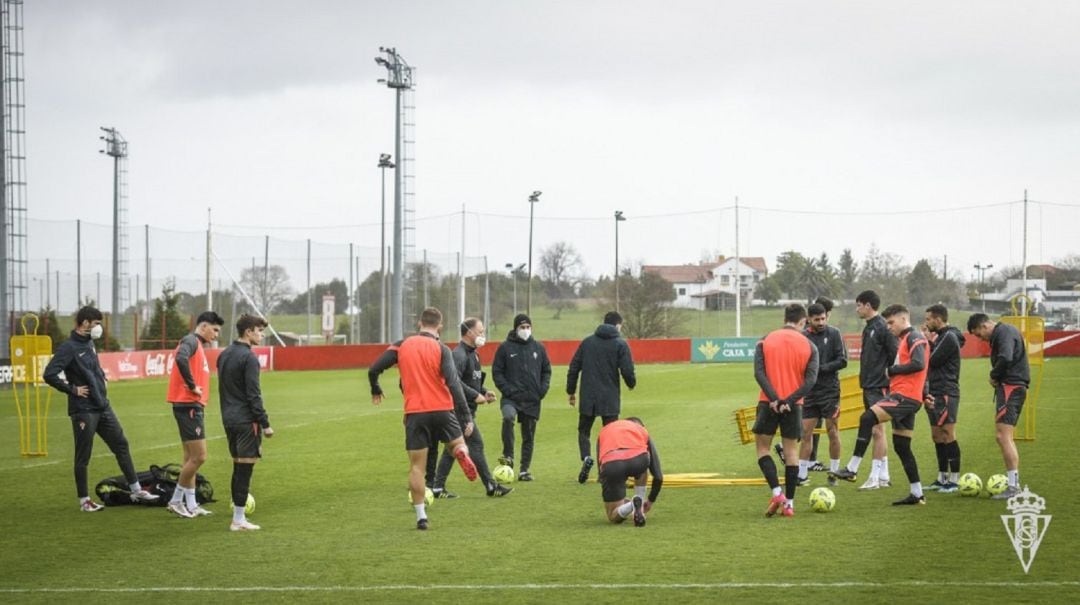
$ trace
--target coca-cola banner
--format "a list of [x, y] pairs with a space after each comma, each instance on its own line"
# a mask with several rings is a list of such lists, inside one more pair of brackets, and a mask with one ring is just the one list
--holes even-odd
[[[103, 353], [99, 354], [100, 364], [109, 380], [121, 380], [169, 376], [174, 362], [175, 350], [154, 350], [150, 351], [142, 351]], [[273, 370], [273, 347], [252, 347], [259, 360], [262, 371]], [[211, 372], [216, 373], [216, 361], [222, 349], [205, 349], [208, 364]]]

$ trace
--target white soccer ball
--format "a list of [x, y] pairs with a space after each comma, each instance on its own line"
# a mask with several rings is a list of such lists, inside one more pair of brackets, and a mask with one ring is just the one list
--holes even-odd
[[498, 465], [492, 471], [492, 476], [498, 483], [505, 484], [512, 483], [515, 479], [515, 473], [512, 467], [505, 465]]
[[836, 499], [834, 492], [828, 488], [824, 487], [818, 487], [811, 492], [809, 500], [811, 509], [817, 512], [829, 512], [835, 507]]

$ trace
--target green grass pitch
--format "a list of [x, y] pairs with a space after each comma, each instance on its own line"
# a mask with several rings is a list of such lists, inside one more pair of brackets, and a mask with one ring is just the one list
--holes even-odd
[[[790, 602], [800, 600], [915, 602], [974, 601], [1078, 602], [1080, 578], [1073, 555], [1080, 538], [1075, 481], [1075, 427], [1079, 426], [1080, 359], [1051, 359], [1045, 366], [1035, 443], [1021, 443], [1021, 480], [1044, 498], [1053, 517], [1029, 574], [1024, 574], [999, 516], [1007, 513], [1002, 502], [930, 493], [926, 507], [891, 507], [908, 487], [898, 460], [891, 458], [894, 488], [861, 494], [851, 483], [836, 487], [837, 509], [827, 515], [810, 512], [807, 487], [799, 490], [795, 518], [765, 519], [766, 487], [666, 488], [644, 528], [610, 525], [604, 520], [598, 484], [577, 485], [576, 411], [565, 404], [565, 367], [557, 367], [538, 428], [533, 483], [519, 484], [508, 498], [489, 498], [455, 468], [447, 485], [461, 497], [429, 507], [432, 530], [418, 533], [406, 495], [407, 460], [403, 447], [400, 392], [379, 407], [371, 405], [365, 370], [263, 374], [263, 388], [276, 436], [267, 441], [251, 487], [259, 503], [253, 518], [264, 530], [246, 535], [228, 532], [230, 463], [215, 395], [207, 414], [210, 460], [202, 469], [217, 489], [213, 516], [184, 521], [159, 508], [119, 507], [92, 514], [78, 512], [71, 473], [72, 443], [64, 399], [55, 393], [50, 418], [50, 457], [24, 460], [18, 456], [15, 407], [9, 390], [0, 395], [0, 602], [87, 602], [162, 596], [212, 602], [584, 602]], [[733, 477], [759, 477], [752, 445], [736, 445], [731, 410], [754, 402], [757, 392], [750, 365], [670, 365], [639, 366], [639, 388], [624, 394], [623, 414], [642, 416], [658, 446], [665, 472], [714, 472]], [[111, 384], [113, 404], [131, 442], [137, 469], [181, 460], [179, 438], [164, 398], [164, 380]], [[964, 361], [959, 433], [964, 469], [985, 477], [1004, 470], [994, 439], [987, 359]], [[937, 468], [925, 419], [919, 418], [914, 444], [924, 484], [934, 480]], [[498, 408], [488, 405], [478, 414], [491, 462], [501, 449]], [[120, 472], [100, 439], [90, 469], [91, 484]], [[850, 455], [855, 433], [844, 431], [843, 461]], [[396, 373], [383, 376], [384, 388], [396, 385]], [[824, 473], [811, 473], [815, 486], [824, 484]]]

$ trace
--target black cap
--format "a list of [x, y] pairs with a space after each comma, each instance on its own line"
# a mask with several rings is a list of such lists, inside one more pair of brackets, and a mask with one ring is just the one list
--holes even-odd
[[532, 324], [531, 320], [527, 314], [521, 313], [515, 316], [513, 326], [515, 329], [523, 323]]

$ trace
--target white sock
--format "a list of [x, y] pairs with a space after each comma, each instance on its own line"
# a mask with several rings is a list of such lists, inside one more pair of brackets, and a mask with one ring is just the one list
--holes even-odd
[[246, 521], [245, 506], [234, 506], [233, 517], [232, 522], [237, 524], [242, 523]]
[[421, 502], [423, 503], [413, 505], [416, 513], [416, 517], [418, 521], [422, 519], [426, 519], [425, 503]]
[[646, 496], [646, 488], [645, 484], [640, 486], [635, 486], [634, 491], [635, 495], [642, 498], [644, 500]]
[[911, 493], [917, 497], [923, 497], [923, 492], [921, 482], [915, 482], [911, 484]]
[[627, 518], [633, 511], [633, 501], [627, 501], [618, 507], [616, 511], [618, 515], [622, 518]]
[[838, 459], [830, 459], [830, 471], [835, 472], [839, 470], [840, 460]]
[[791, 508], [793, 511], [794, 505], [794, 500], [792, 499], [786, 499], [785, 506], [787, 508]]
[[781, 487], [777, 486], [778, 487], [772, 488], [772, 493], [774, 497], [779, 496], [782, 492], [782, 491]]
[[946, 472], [939, 472], [937, 480], [940, 483], [945, 483], [948, 481], [947, 474]]
[[862, 457], [858, 456], [852, 456], [847, 465], [847, 470], [848, 470], [854, 473], [857, 473], [862, 461]]
[[959, 474], [958, 472], [954, 472], [950, 474], [949, 482], [953, 483], [957, 483], [959, 478]]
[[90, 501], [90, 497], [86, 496], [88, 497], [83, 497], [79, 498], [80, 505], [86, 502]]
[[1007, 470], [1008, 483], [1009, 487], [1018, 487], [1019, 479], [1019, 473], [1018, 469], [1016, 470]]
[[184, 496], [184, 488], [177, 484], [172, 495], [170, 500], [170, 504], [179, 504], [183, 500]]
[[798, 477], [801, 481], [801, 479], [806, 479], [808, 474], [809, 460], [799, 460], [799, 466]]
[[184, 494], [187, 508], [190, 510], [193, 510], [199, 506], [196, 500], [196, 492], [194, 488], [191, 488], [184, 488]]
[[871, 471], [869, 479], [873, 480], [877, 480], [881, 477], [882, 460], [877, 459], [873, 459], [872, 464]]
[[133, 493], [137, 492], [142, 491], [141, 483], [137, 481], [129, 485], [130, 491]]
[[881, 460], [881, 469], [879, 477], [882, 481], [890, 481], [890, 476], [887, 457], [883, 457]]

